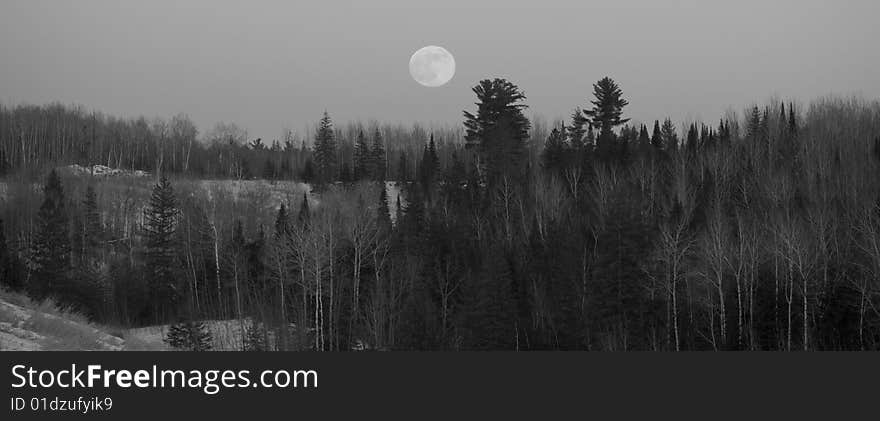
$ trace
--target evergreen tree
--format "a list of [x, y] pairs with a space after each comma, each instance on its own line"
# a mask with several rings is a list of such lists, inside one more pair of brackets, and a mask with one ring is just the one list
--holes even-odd
[[522, 112], [527, 106], [521, 102], [527, 98], [516, 85], [504, 79], [481, 80], [472, 90], [478, 98], [476, 114], [464, 111], [466, 134], [466, 146], [477, 150], [480, 160], [480, 173], [484, 181], [492, 184], [502, 175], [518, 176], [523, 175], [527, 160], [527, 145], [531, 123]]
[[201, 321], [187, 321], [171, 325], [164, 339], [168, 345], [178, 350], [193, 351], [208, 351], [212, 349], [213, 336], [205, 323]]
[[650, 142], [653, 147], [658, 150], [662, 150], [664, 148], [663, 137], [660, 126], [659, 120], [655, 120], [655, 122]]
[[[582, 110], [578, 107], [574, 111], [571, 117], [572, 123], [567, 132], [571, 146], [576, 149], [579, 149], [588, 146], [593, 146], [587, 143], [588, 138], [584, 138], [587, 132], [587, 126], [590, 124], [589, 119], [586, 118]], [[565, 136], [566, 132], [564, 129], [561, 133]]]
[[637, 143], [638, 143], [639, 153], [644, 156], [650, 153], [651, 144], [650, 139], [646, 125], [641, 125], [640, 131], [639, 131]]
[[337, 175], [337, 146], [332, 123], [329, 114], [325, 111], [320, 123], [315, 137], [314, 152], [314, 163], [316, 167], [316, 174], [318, 182], [323, 183], [331, 182], [335, 180]]
[[613, 143], [615, 136], [613, 130], [616, 127], [627, 123], [629, 119], [622, 119], [623, 108], [628, 105], [628, 101], [624, 100], [622, 91], [616, 83], [610, 77], [605, 77], [593, 85], [593, 94], [595, 99], [591, 101], [593, 108], [585, 111], [585, 115], [591, 118], [593, 126], [599, 128], [599, 133], [597, 146], [600, 150], [609, 153], [614, 150]]
[[566, 149], [564, 141], [564, 135], [558, 128], [554, 128], [551, 132], [545, 144], [545, 147], [542, 156], [542, 161], [545, 168], [551, 171], [556, 172], [562, 170], [566, 152]]
[[679, 145], [679, 139], [674, 125], [671, 119], [667, 118], [664, 122], [661, 129], [661, 136], [663, 145], [665, 149], [674, 151], [678, 149]]
[[689, 154], [694, 154], [698, 148], [699, 140], [699, 132], [697, 128], [695, 123], [690, 126], [688, 131], [686, 139], [685, 148]]
[[31, 281], [28, 289], [32, 296], [41, 299], [53, 294], [64, 294], [69, 287], [68, 283], [71, 266], [70, 256], [71, 250], [68, 220], [62, 184], [54, 168], [49, 175], [44, 190], [44, 200], [37, 213], [37, 230], [31, 252], [32, 274]]
[[152, 307], [152, 315], [156, 323], [167, 319], [176, 308], [174, 304], [178, 297], [177, 261], [176, 232], [178, 212], [174, 190], [168, 179], [163, 176], [153, 189], [148, 207], [145, 211], [145, 250], [146, 272]]
[[433, 134], [432, 133], [428, 144], [423, 149], [423, 155], [419, 167], [419, 181], [421, 182], [423, 190], [428, 191], [437, 179], [437, 177], [439, 170], [439, 158], [436, 151]]

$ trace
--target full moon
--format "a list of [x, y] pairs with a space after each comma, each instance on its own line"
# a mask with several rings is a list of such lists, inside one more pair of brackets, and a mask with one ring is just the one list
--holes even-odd
[[410, 73], [414, 80], [423, 86], [432, 87], [438, 87], [443, 85], [451, 80], [455, 72], [455, 61], [451, 53], [442, 47], [436, 46], [426, 46], [415, 52], [411, 57], [409, 64]]

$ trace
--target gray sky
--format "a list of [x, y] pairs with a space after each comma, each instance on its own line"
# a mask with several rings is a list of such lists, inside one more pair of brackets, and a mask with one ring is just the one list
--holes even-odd
[[[279, 138], [284, 126], [301, 133], [327, 109], [335, 121], [375, 119], [386, 122], [460, 124], [462, 109], [473, 109], [471, 88], [480, 78], [507, 77], [525, 91], [532, 112], [549, 118], [567, 117], [575, 106], [586, 104], [594, 82], [607, 74], [618, 81], [630, 103], [625, 114], [637, 120], [702, 118], [713, 122], [729, 107], [736, 109], [774, 97], [806, 100], [828, 94], [861, 94], [868, 98], [880, 98], [880, 0], [528, 0], [353, 0], [221, 1], [217, 0], [81, 1], [0, 0], [0, 101], [6, 104], [59, 102], [77, 103], [118, 116], [168, 116], [185, 111], [205, 133], [217, 121], [234, 122], [247, 129], [252, 137]], [[442, 45], [454, 55], [458, 67], [453, 81], [441, 88], [424, 88], [411, 79], [407, 66], [411, 54], [421, 46]]]

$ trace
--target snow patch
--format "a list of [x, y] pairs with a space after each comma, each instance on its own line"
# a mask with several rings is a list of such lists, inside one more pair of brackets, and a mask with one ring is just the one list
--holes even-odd
[[100, 177], [122, 176], [139, 177], [147, 177], [150, 175], [148, 172], [140, 170], [126, 170], [108, 167], [103, 165], [83, 166], [77, 164], [73, 164], [62, 168], [63, 170], [75, 175], [88, 175]]

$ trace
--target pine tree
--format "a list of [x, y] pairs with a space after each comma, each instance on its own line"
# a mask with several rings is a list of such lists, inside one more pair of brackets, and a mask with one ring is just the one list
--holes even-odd
[[[571, 126], [568, 128], [567, 133], [571, 144], [573, 148], [578, 149], [588, 146], [593, 146], [586, 142], [587, 140], [585, 137], [587, 130], [586, 126], [589, 124], [589, 120], [585, 116], [582, 109], [576, 108], [571, 116], [572, 122]], [[564, 129], [561, 134], [567, 134]]]
[[527, 106], [521, 102], [527, 98], [516, 85], [504, 79], [481, 80], [472, 90], [478, 98], [476, 114], [464, 111], [466, 133], [465, 138], [467, 147], [477, 150], [480, 160], [480, 173], [483, 180], [491, 185], [502, 176], [520, 176], [524, 174], [528, 157], [527, 146], [531, 124], [522, 112]]
[[318, 130], [315, 136], [314, 153], [314, 163], [316, 167], [316, 175], [319, 183], [325, 183], [335, 181], [337, 174], [337, 146], [332, 123], [329, 114], [325, 111], [323, 116], [319, 124]]
[[593, 106], [592, 109], [584, 111], [585, 115], [591, 118], [593, 126], [599, 128], [599, 132], [597, 148], [607, 154], [612, 153], [614, 149], [613, 144], [615, 137], [613, 130], [616, 127], [627, 123], [629, 119], [622, 119], [623, 108], [628, 105], [628, 101], [624, 100], [622, 91], [618, 85], [609, 77], [605, 77], [593, 85], [593, 94], [595, 99], [591, 101]]
[[799, 132], [799, 128], [798, 123], [796, 118], [796, 114], [794, 105], [790, 103], [789, 107], [789, 111], [788, 128], [789, 134], [793, 139], [797, 139]]
[[685, 148], [689, 154], [695, 154], [698, 147], [699, 141], [699, 132], [697, 128], [695, 123], [690, 126], [688, 131], [686, 139]]
[[639, 153], [643, 155], [647, 155], [650, 151], [651, 145], [650, 139], [646, 125], [642, 125], [640, 129], [637, 142], [638, 142]]
[[759, 109], [756, 105], [752, 109], [747, 121], [747, 136], [754, 141], [759, 139], [761, 130], [761, 114]]
[[679, 139], [674, 125], [670, 118], [666, 118], [662, 126], [661, 131], [662, 142], [665, 149], [673, 151], [678, 149], [679, 145]]
[[659, 120], [655, 120], [655, 125], [654, 123], [653, 131], [650, 142], [653, 147], [658, 150], [662, 150], [664, 147], [663, 138], [660, 126]]
[[542, 161], [545, 168], [551, 171], [561, 171], [563, 167], [563, 163], [565, 158], [566, 150], [564, 142], [564, 135], [558, 128], [554, 128], [551, 132], [545, 144], [545, 147], [542, 156]]
[[370, 166], [373, 174], [372, 179], [376, 181], [384, 181], [385, 179], [387, 167], [384, 144], [380, 130], [377, 128], [374, 134], [372, 147], [370, 151], [370, 158], [371, 164]]
[[176, 301], [178, 288], [176, 239], [175, 234], [177, 223], [178, 212], [174, 190], [168, 179], [164, 175], [154, 187], [148, 207], [145, 211], [145, 225], [146, 247], [145, 252], [146, 270], [154, 320], [157, 324], [168, 317], [173, 308], [172, 304]]
[[63, 187], [54, 168], [49, 175], [44, 190], [44, 200], [37, 214], [37, 233], [31, 250], [32, 274], [31, 282], [28, 288], [32, 296], [41, 299], [53, 294], [69, 292], [64, 290], [68, 288], [69, 274], [71, 267], [70, 255], [71, 251], [67, 210], [65, 206]]
[[428, 144], [423, 149], [423, 155], [419, 167], [419, 180], [421, 183], [424, 190], [427, 192], [436, 180], [439, 170], [439, 158], [437, 154], [433, 135], [432, 133]]
[[194, 351], [208, 351], [212, 349], [213, 336], [205, 323], [201, 321], [185, 321], [171, 326], [164, 339], [167, 344], [172, 347], [179, 350]]

